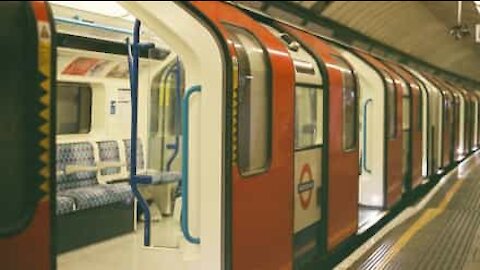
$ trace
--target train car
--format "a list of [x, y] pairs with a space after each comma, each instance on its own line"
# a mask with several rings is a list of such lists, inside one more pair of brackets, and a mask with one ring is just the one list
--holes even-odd
[[[480, 143], [480, 94], [429, 73], [394, 62], [232, 3], [208, 1], [164, 2], [107, 2], [105, 14], [91, 7], [77, 7], [73, 4], [37, 2], [1, 3], [0, 13], [8, 23], [0, 28], [13, 41], [2, 52], [9, 68], [0, 74], [6, 86], [2, 91], [2, 115], [21, 115], [4, 120], [13, 132], [1, 132], [0, 141], [7, 157], [0, 164], [9, 177], [1, 181], [0, 197], [7, 207], [6, 218], [0, 220], [1, 269], [55, 269], [57, 255], [59, 269], [73, 262], [61, 258], [83, 251], [77, 267], [87, 268], [89, 260], [95, 260], [99, 268], [138, 267], [146, 269], [307, 269], [316, 266], [328, 268], [379, 229], [397, 213], [431, 188], [439, 178], [477, 149]], [[87, 260], [87, 250], [114, 238], [130, 249], [111, 250], [116, 262], [102, 261], [103, 253]], [[39, 252], [29, 252], [33, 244]]]

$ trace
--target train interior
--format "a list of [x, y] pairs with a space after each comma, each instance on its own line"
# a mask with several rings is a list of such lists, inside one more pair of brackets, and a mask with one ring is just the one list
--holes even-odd
[[[59, 266], [69, 258], [68, 252], [89, 244], [95, 244], [114, 236], [143, 233], [145, 214], [131, 195], [128, 180], [130, 176], [131, 122], [132, 114], [128, 56], [123, 49], [127, 38], [132, 42], [133, 17], [113, 2], [101, 4], [100, 12], [60, 1], [52, 1], [52, 8], [58, 34], [62, 43], [58, 44], [57, 69], [57, 204]], [[176, 254], [170, 250], [182, 249], [182, 236], [180, 228], [180, 211], [181, 203], [179, 182], [181, 178], [181, 100], [185, 86], [185, 74], [181, 60], [167, 44], [147, 28], [143, 26], [140, 37], [142, 41], [148, 44], [145, 49], [140, 50], [138, 103], [143, 105], [138, 107], [137, 173], [157, 176], [158, 180], [156, 184], [139, 186], [139, 190], [149, 207], [151, 224], [151, 248], [159, 248], [167, 254]], [[85, 237], [77, 227], [94, 227], [98, 232], [96, 237]], [[103, 208], [110, 212], [102, 219], [97, 216], [105, 214], [96, 210]], [[67, 196], [75, 196], [75, 204], [67, 200]], [[124, 241], [136, 241], [131, 236]], [[104, 15], [101, 11], [108, 11], [110, 15]], [[74, 174], [75, 178], [65, 177]]]

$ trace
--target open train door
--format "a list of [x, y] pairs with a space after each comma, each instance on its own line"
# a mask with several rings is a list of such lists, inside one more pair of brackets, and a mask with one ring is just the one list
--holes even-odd
[[47, 2], [22, 2], [0, 2], [0, 15], [2, 19], [0, 26], [0, 35], [3, 41], [0, 52], [2, 63], [0, 78], [2, 85], [0, 89], [0, 125], [2, 129], [0, 133], [0, 170], [2, 174], [0, 181], [0, 203], [1, 207], [0, 230], [0, 268], [5, 270], [30, 269], [55, 269], [55, 256], [52, 238], [52, 219], [54, 207], [51, 202], [53, 187], [53, 180], [54, 138], [54, 113], [51, 106], [54, 96], [52, 89], [54, 78], [54, 49], [52, 38], [54, 31]]
[[233, 62], [234, 80], [232, 91], [233, 98], [231, 108], [232, 122], [234, 123], [232, 139], [236, 151], [232, 159], [231, 188], [231, 226], [226, 230], [231, 230], [231, 243], [226, 249], [231, 248], [231, 268], [236, 269], [292, 269], [293, 213], [293, 177], [294, 91], [294, 75], [293, 64], [285, 47], [273, 34], [238, 9], [225, 3], [195, 1], [193, 6], [210, 19], [219, 30], [229, 46], [230, 56]]

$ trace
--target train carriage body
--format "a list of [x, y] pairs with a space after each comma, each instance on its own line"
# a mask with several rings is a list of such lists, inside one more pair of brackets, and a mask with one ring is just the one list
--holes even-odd
[[[480, 144], [480, 95], [464, 86], [380, 57], [231, 3], [212, 1], [173, 2], [125, 2], [115, 4], [132, 17], [107, 15], [52, 3], [52, 13], [47, 2], [1, 3], [0, 13], [17, 32], [0, 27], [13, 41], [2, 53], [11, 69], [2, 76], [7, 84], [3, 90], [7, 101], [0, 109], [5, 116], [14, 113], [23, 117], [1, 120], [14, 131], [1, 133], [0, 141], [8, 157], [0, 164], [9, 177], [0, 180], [7, 218], [0, 221], [1, 269], [55, 269], [57, 255], [121, 235], [143, 235], [143, 245], [136, 242], [131, 252], [136, 267], [147, 269], [302, 269], [325, 262], [327, 267], [352, 245], [357, 245], [368, 232], [382, 226], [396, 211], [409, 205], [417, 195], [434, 185], [437, 179], [477, 149]], [[33, 245], [39, 252], [29, 252]]]

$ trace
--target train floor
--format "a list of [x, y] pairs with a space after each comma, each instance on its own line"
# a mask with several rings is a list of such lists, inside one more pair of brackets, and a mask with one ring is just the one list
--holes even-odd
[[143, 248], [143, 223], [139, 221], [137, 230], [131, 233], [62, 254], [57, 257], [57, 269], [62, 270], [130, 270], [177, 269], [171, 265], [179, 265], [179, 262], [183, 260], [183, 255], [180, 251], [179, 240], [181, 236], [178, 221], [171, 217], [152, 222], [151, 231], [151, 243], [157, 250]]
[[462, 163], [443, 178], [436, 189], [432, 190], [433, 195], [427, 196], [415, 206], [409, 208], [415, 208], [420, 204], [424, 204], [418, 211], [402, 221], [395, 219], [391, 223], [399, 222], [391, 227], [392, 229], [376, 240], [374, 235], [370, 242], [363, 245], [358, 252], [356, 258], [349, 257], [336, 268], [339, 269], [447, 269], [458, 270], [462, 269], [467, 270], [480, 269], [480, 153], [477, 152]]

